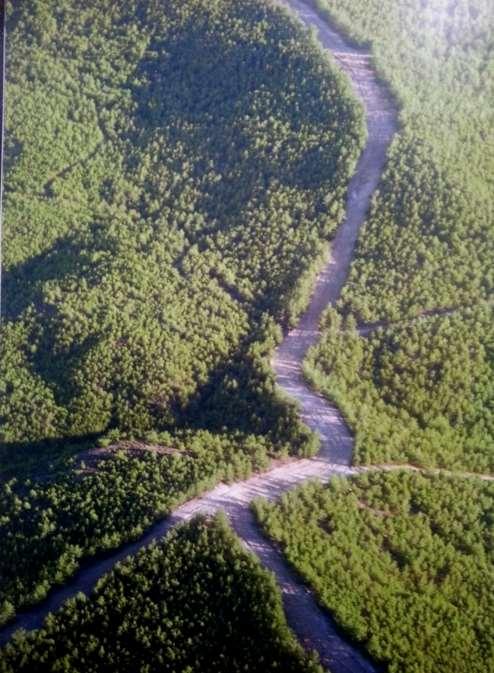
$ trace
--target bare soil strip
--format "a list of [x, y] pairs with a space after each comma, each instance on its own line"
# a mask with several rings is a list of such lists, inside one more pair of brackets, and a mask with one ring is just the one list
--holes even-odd
[[445, 317], [454, 315], [469, 308], [484, 307], [492, 306], [494, 300], [490, 296], [484, 299], [480, 299], [472, 304], [448, 308], [444, 307], [424, 310], [414, 316], [402, 320], [392, 321], [383, 320], [371, 323], [363, 323], [357, 326], [357, 330], [360, 336], [370, 336], [373, 332], [384, 329], [404, 327], [415, 323], [437, 317]]
[[310, 304], [295, 329], [291, 330], [273, 356], [272, 363], [278, 384], [285, 394], [299, 403], [301, 416], [305, 423], [321, 437], [321, 451], [312, 459], [294, 460], [242, 482], [229, 485], [221, 484], [210, 492], [177, 508], [171, 516], [157, 524], [136, 542], [125, 546], [107, 558], [87, 565], [65, 586], [52, 592], [45, 602], [19, 615], [12, 624], [0, 631], [0, 644], [5, 643], [18, 628], [35, 629], [41, 626], [46, 615], [80, 592], [88, 594], [99, 579], [118, 562], [165, 536], [172, 527], [199, 514], [212, 514], [220, 510], [226, 512], [245, 546], [259, 557], [264, 566], [274, 573], [281, 589], [288, 622], [304, 647], [318, 651], [322, 663], [336, 673], [368, 673], [379, 669], [340, 634], [328, 613], [319, 606], [313, 594], [288, 566], [279, 550], [261, 534], [250, 510], [250, 504], [257, 496], [274, 500], [284, 492], [310, 479], [326, 481], [333, 475], [357, 474], [366, 468], [351, 468], [354, 439], [338, 409], [306, 385], [302, 375], [302, 362], [307, 349], [318, 340], [320, 316], [323, 310], [337, 299], [347, 276], [359, 229], [363, 222], [383, 170], [389, 145], [397, 128], [397, 111], [383, 84], [378, 81], [372, 67], [370, 54], [349, 44], [309, 7], [299, 0], [286, 0], [286, 4], [303, 23], [318, 30], [318, 39], [323, 49], [328, 50], [351, 81], [352, 87], [364, 106], [368, 132], [368, 140], [349, 186], [346, 217], [335, 237], [325, 266], [316, 281]]

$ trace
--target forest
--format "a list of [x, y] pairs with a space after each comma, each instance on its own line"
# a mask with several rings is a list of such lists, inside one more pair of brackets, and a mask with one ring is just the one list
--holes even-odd
[[364, 139], [362, 112], [351, 95], [348, 84], [310, 38], [282, 12], [259, 0], [189, 0], [181, 4], [136, 0], [123, 4], [76, 3], [72, 0], [32, 0], [9, 9], [9, 95], [6, 191], [4, 323], [1, 336], [0, 435], [5, 463], [43, 450], [48, 442], [76, 445], [111, 432], [138, 439], [147, 431], [181, 428], [240, 431], [270, 436], [274, 453], [289, 442], [293, 453], [309, 451], [310, 438], [275, 394], [265, 355], [279, 336], [278, 324], [289, 324], [304, 305], [324, 245], [342, 218], [346, 185]]
[[[8, 621], [20, 607], [42, 600], [53, 585], [63, 583], [86, 558], [131, 540], [172, 507], [220, 481], [241, 478], [267, 466], [271, 457], [314, 454], [318, 441], [298, 419], [296, 408], [276, 393], [268, 356], [282, 335], [280, 325], [287, 325], [303, 307], [323, 247], [342, 217], [346, 183], [364, 139], [362, 113], [343, 78], [310, 38], [284, 14], [259, 0], [171, 3], [138, 0], [119, 6], [109, 2], [105, 13], [99, 4], [32, 0], [9, 9], [9, 52], [4, 301], [0, 343], [0, 537], [0, 621]], [[112, 448], [113, 457], [86, 471], [71, 455], [96, 445]], [[135, 439], [145, 447], [131, 455], [113, 455]]]
[[[297, 407], [277, 392], [269, 362], [274, 347], [305, 307], [326, 246], [344, 216], [347, 185], [366, 137], [363, 112], [335, 64], [287, 14], [266, 0], [131, 0], [127, 1], [28, 0], [8, 5], [8, 88], [2, 325], [0, 341], [0, 625], [68, 579], [85, 561], [135, 538], [180, 503], [221, 481], [245, 478], [277, 457], [314, 455], [319, 441], [299, 420]], [[489, 0], [309, 0], [355, 41], [372, 49], [374, 66], [391, 89], [400, 107], [400, 129], [359, 240], [341, 300], [323, 315], [321, 342], [310, 351], [303, 367], [306, 380], [338, 405], [355, 435], [355, 464], [406, 463], [461, 472], [492, 473], [494, 450], [494, 227], [494, 69], [494, 14]], [[256, 503], [258, 519], [345, 631], [391, 673], [487, 673], [494, 656], [493, 552], [494, 492], [492, 484], [473, 478], [376, 471], [323, 486], [312, 484], [284, 496], [279, 504]], [[223, 520], [197, 520], [105, 575], [91, 597], [77, 596], [33, 635], [19, 634], [0, 654], [0, 673], [51, 671], [320, 671], [317, 662], [303, 653], [288, 630], [275, 582], [242, 548]]]
[[[362, 227], [350, 272], [338, 305], [339, 317], [333, 313], [323, 321], [323, 338], [318, 348], [309, 354], [305, 369], [309, 380], [340, 405], [356, 436], [355, 462], [413, 462], [421, 465], [492, 472], [494, 461], [494, 353], [492, 303], [494, 280], [494, 109], [491, 104], [494, 94], [494, 13], [488, 0], [411, 0], [407, 3], [376, 0], [310, 0], [358, 43], [370, 47], [375, 69], [389, 85], [399, 104], [401, 129], [391, 146], [387, 167], [365, 223]], [[359, 337], [354, 328], [378, 322], [389, 324], [389, 329], [372, 332], [368, 338]], [[406, 325], [399, 323], [422, 316], [426, 319]], [[346, 335], [338, 335], [339, 323]]]
[[354, 262], [343, 296], [343, 310], [352, 312], [358, 321], [395, 320], [427, 310], [470, 305], [492, 295], [494, 286], [494, 232], [493, 228], [494, 158], [494, 110], [491, 104], [494, 94], [494, 14], [490, 0], [410, 0], [406, 2], [382, 0], [309, 0], [334, 21], [357, 42], [371, 46], [375, 68], [390, 87], [399, 103], [401, 128], [391, 149], [387, 168], [367, 222], [361, 232]]
[[367, 334], [359, 332], [352, 316], [345, 319], [334, 309], [327, 311], [323, 320], [323, 339], [308, 353], [304, 366], [305, 375], [311, 384], [337, 403], [355, 434], [354, 462], [358, 464], [405, 463], [487, 473], [494, 473], [494, 307], [481, 305], [447, 315], [431, 316], [378, 328]]
[[[409, 463], [458, 471], [492, 473], [494, 452], [494, 344], [492, 294], [494, 282], [494, 110], [490, 102], [494, 93], [494, 13], [488, 0], [412, 0], [398, 3], [391, 0], [314, 0], [312, 4], [358, 43], [370, 47], [375, 68], [390, 87], [400, 106], [400, 130], [393, 143], [384, 175], [359, 238], [350, 273], [338, 305], [323, 316], [321, 342], [309, 352], [303, 370], [309, 382], [338, 404], [355, 435], [354, 461], [358, 464]], [[494, 490], [491, 483], [465, 478], [375, 471], [350, 480], [335, 479], [326, 487], [314, 484], [285, 495], [278, 506], [262, 502], [256, 505], [259, 520], [343, 629], [391, 673], [488, 673], [494, 660], [493, 601], [494, 560], [493, 556]]]
[[387, 473], [375, 471], [350, 479], [334, 478], [328, 486], [312, 483], [285, 494], [278, 505], [260, 501], [256, 505], [257, 514], [266, 532], [281, 544], [289, 561], [313, 587], [321, 603], [329, 609], [339, 625], [392, 673], [489, 673], [494, 659], [494, 598], [492, 590], [494, 579], [494, 484], [480, 480], [424, 475], [402, 471]]
[[280, 593], [271, 575], [261, 568], [258, 561], [243, 549], [223, 519], [218, 518], [209, 521], [200, 519], [172, 531], [163, 543], [146, 548], [137, 556], [122, 563], [101, 580], [89, 599], [81, 595], [73, 599], [58, 613], [48, 617], [43, 627], [32, 635], [20, 634], [1, 651], [0, 673], [45, 673], [57, 671], [76, 673], [115, 671], [122, 673], [186, 672], [197, 673], [212, 671], [216, 673], [285, 671], [289, 673], [323, 673], [315, 659], [305, 653], [295, 640], [285, 621]]
[[256, 436], [222, 436], [204, 431], [187, 431], [178, 436], [164, 434], [153, 437], [160, 445], [141, 444], [129, 442], [106, 450], [97, 449], [86, 452], [74, 460], [67, 460], [52, 471], [36, 478], [11, 478], [0, 485], [0, 625], [13, 618], [18, 609], [42, 601], [53, 586], [62, 584], [78, 569], [85, 558], [103, 553], [139, 537], [156, 519], [165, 517], [178, 505], [219, 482], [247, 478], [254, 471], [267, 466], [266, 448]]

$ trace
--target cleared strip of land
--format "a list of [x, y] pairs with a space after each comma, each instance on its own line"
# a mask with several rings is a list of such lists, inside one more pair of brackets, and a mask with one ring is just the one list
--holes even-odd
[[212, 514], [221, 510], [226, 512], [246, 547], [257, 555], [265, 566], [274, 572], [282, 590], [287, 620], [304, 646], [319, 652], [321, 662], [335, 673], [356, 673], [378, 670], [356, 647], [346, 641], [336, 628], [331, 618], [317, 603], [313, 595], [288, 566], [280, 553], [260, 532], [250, 510], [250, 503], [257, 497], [275, 499], [284, 492], [309, 479], [327, 480], [334, 474], [347, 475], [356, 474], [363, 469], [350, 467], [353, 448], [353, 437], [338, 409], [308, 387], [302, 376], [302, 363], [307, 349], [317, 341], [320, 316], [326, 307], [337, 299], [347, 276], [356, 240], [383, 170], [389, 145], [397, 128], [397, 112], [389, 95], [372, 68], [370, 54], [351, 45], [312, 10], [299, 0], [288, 0], [286, 4], [307, 26], [316, 28], [321, 47], [329, 51], [349, 78], [356, 94], [363, 104], [366, 116], [368, 139], [349, 187], [346, 216], [333, 241], [327, 261], [316, 281], [310, 304], [295, 329], [291, 330], [275, 353], [272, 362], [278, 384], [288, 397], [298, 400], [302, 420], [321, 437], [320, 453], [312, 459], [295, 460], [242, 482], [219, 486], [208, 493], [178, 508], [171, 517], [157, 524], [137, 542], [126, 546], [104, 560], [97, 561], [79, 572], [68, 585], [51, 593], [47, 601], [27, 612], [21, 613], [12, 624], [0, 631], [0, 643], [5, 643], [16, 630], [39, 628], [48, 613], [79, 592], [89, 593], [100, 577], [118, 562], [166, 534], [173, 526], [189, 520], [196, 514]]

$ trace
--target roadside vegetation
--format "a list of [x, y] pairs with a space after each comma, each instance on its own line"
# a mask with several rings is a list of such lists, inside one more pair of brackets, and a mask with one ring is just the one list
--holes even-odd
[[[479, 471], [492, 471], [494, 459], [494, 390], [492, 386], [494, 354], [491, 305], [494, 286], [494, 113], [491, 101], [494, 95], [494, 13], [489, 0], [412, 0], [408, 2], [369, 0], [312, 1], [358, 43], [370, 45], [375, 67], [390, 86], [400, 104], [401, 129], [391, 147], [388, 164], [357, 245], [355, 257], [338, 308], [349, 327], [345, 335], [338, 335], [336, 316], [327, 319], [322, 344], [310, 354], [306, 368], [309, 379], [340, 404], [356, 434], [356, 462], [412, 461], [420, 464]], [[407, 327], [401, 325], [377, 332], [367, 340], [356, 336], [352, 326], [369, 322], [397, 322], [429, 312], [438, 316]], [[461, 309], [452, 315], [444, 314], [449, 309]]]
[[358, 478], [333, 480], [327, 487], [314, 483], [285, 494], [278, 506], [262, 501], [257, 504], [257, 514], [266, 532], [281, 544], [289, 561], [313, 587], [321, 603], [326, 606], [346, 633], [362, 644], [376, 660], [385, 662], [390, 673], [487, 673], [491, 670], [494, 652], [493, 598], [494, 564], [493, 547], [494, 485], [477, 480], [423, 475], [405, 472], [393, 473], [371, 472]]
[[362, 114], [342, 77], [306, 35], [280, 11], [259, 0], [188, 0], [179, 4], [137, 0], [122, 4], [102, 4], [32, 0], [9, 10], [9, 91], [6, 193], [4, 322], [1, 335], [0, 436], [7, 461], [26, 445], [32, 455], [46, 440], [76, 442], [112, 431], [136, 438], [148, 431], [190, 427], [269, 434], [274, 445], [290, 441], [293, 453], [308, 451], [310, 440], [288, 408], [276, 398], [272, 378], [263, 357], [280, 335], [275, 323], [288, 324], [304, 306], [323, 246], [342, 218], [346, 185], [363, 142]]
[[132, 445], [119, 451], [112, 448], [87, 452], [78, 460], [59, 465], [55, 474], [45, 474], [36, 479], [10, 479], [0, 486], [0, 625], [14, 617], [18, 609], [42, 601], [53, 586], [63, 584], [80, 566], [84, 559], [117, 548], [127, 541], [137, 539], [156, 519], [164, 517], [180, 504], [222, 480], [245, 479], [255, 470], [265, 467], [267, 462], [265, 449], [256, 436], [222, 436], [202, 431], [195, 433], [189, 431], [176, 438], [165, 434], [155, 437], [161, 446]]
[[361, 321], [396, 320], [429, 309], [462, 306], [491, 295], [494, 288], [494, 230], [492, 225], [494, 182], [494, 112], [491, 102], [494, 95], [494, 68], [492, 58], [494, 46], [494, 15], [490, 0], [411, 0], [405, 3], [392, 0], [308, 0], [332, 18], [356, 41], [371, 46], [375, 67], [392, 89], [400, 104], [401, 131], [391, 149], [389, 164], [366, 225], [362, 230], [348, 283], [343, 293], [343, 306]]
[[406, 463], [485, 473], [494, 473], [494, 307], [481, 305], [447, 315], [427, 317], [374, 330], [368, 335], [359, 334], [353, 318], [344, 319], [334, 310], [327, 311], [323, 323], [323, 339], [309, 353], [305, 362], [305, 375], [312, 384], [340, 407], [355, 434], [354, 462], [358, 464]]
[[87, 672], [117, 671], [121, 673], [177, 671], [192, 673], [214, 672], [283, 671], [290, 673], [322, 673], [321, 669], [314, 660], [305, 654], [286, 624], [279, 591], [272, 576], [260, 567], [259, 562], [245, 552], [225, 522], [219, 518], [209, 522], [200, 519], [172, 531], [163, 543], [140, 552], [137, 556], [122, 563], [100, 581], [96, 590], [89, 599], [82, 596], [74, 598], [59, 612], [48, 617], [43, 628], [31, 635], [19, 635], [0, 653], [0, 672], [5, 673], [46, 673], [56, 671]]

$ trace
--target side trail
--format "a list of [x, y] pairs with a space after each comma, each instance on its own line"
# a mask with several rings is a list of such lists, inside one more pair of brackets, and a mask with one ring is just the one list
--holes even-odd
[[225, 511], [245, 547], [256, 554], [264, 566], [274, 573], [281, 589], [286, 616], [289, 624], [304, 647], [318, 651], [322, 665], [336, 673], [370, 673], [379, 669], [339, 632], [329, 614], [319, 606], [314, 595], [286, 563], [280, 550], [261, 534], [249, 507], [252, 500], [259, 497], [275, 500], [288, 490], [310, 479], [326, 481], [334, 474], [347, 475], [356, 474], [364, 470], [351, 467], [353, 437], [338, 409], [306, 385], [302, 375], [302, 364], [306, 350], [318, 340], [320, 316], [324, 309], [338, 298], [349, 269], [357, 236], [383, 171], [388, 148], [397, 128], [397, 112], [384, 86], [377, 80], [368, 52], [350, 45], [315, 12], [300, 0], [286, 0], [284, 4], [308, 27], [317, 28], [320, 45], [329, 51], [350, 80], [354, 91], [364, 106], [368, 133], [368, 139], [349, 186], [346, 216], [333, 241], [326, 265], [317, 278], [309, 307], [300, 319], [297, 327], [289, 332], [273, 356], [272, 363], [278, 385], [288, 397], [298, 400], [302, 420], [321, 437], [320, 453], [313, 458], [293, 461], [242, 482], [227, 485], [221, 484], [210, 492], [179, 507], [166, 520], [159, 522], [135, 543], [128, 544], [106, 559], [96, 561], [82, 570], [64, 587], [54, 590], [43, 603], [19, 615], [14, 622], [0, 631], [0, 645], [6, 642], [17, 629], [38, 629], [48, 613], [57, 609], [69, 598], [80, 592], [89, 593], [99, 579], [118, 562], [166, 535], [173, 526], [189, 520], [196, 514], [212, 514], [220, 510]]

